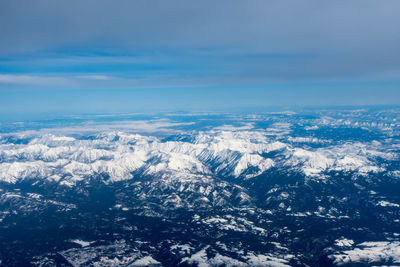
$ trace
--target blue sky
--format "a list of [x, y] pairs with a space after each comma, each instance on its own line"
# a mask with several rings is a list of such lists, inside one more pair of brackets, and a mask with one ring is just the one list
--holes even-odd
[[1, 1], [0, 9], [0, 114], [7, 116], [12, 114], [55, 113], [63, 114], [155, 111], [170, 110], [224, 110], [238, 108], [302, 105], [355, 105], [400, 104], [400, 19], [397, 12], [400, 8], [398, 1], [330, 1], [196, 1], [105, 1], [57, 1], [39, 0], [37, 1]]

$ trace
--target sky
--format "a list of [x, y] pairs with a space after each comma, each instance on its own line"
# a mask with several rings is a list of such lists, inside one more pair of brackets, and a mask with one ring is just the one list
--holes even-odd
[[40, 114], [112, 113], [183, 110], [227, 110], [237, 108], [300, 106], [357, 105], [400, 105], [400, 2], [396, 0], [374, 1], [367, 0], [341, 1], [282, 1], [254, 0], [250, 1], [224, 0], [217, 1], [105, 0], [35, 0], [7, 1], [0, 1], [0, 116], [5, 117], [17, 114]]

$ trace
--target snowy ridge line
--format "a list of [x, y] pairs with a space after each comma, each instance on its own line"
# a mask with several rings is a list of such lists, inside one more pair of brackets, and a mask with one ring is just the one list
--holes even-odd
[[[353, 142], [337, 145], [331, 145], [314, 149], [294, 146], [297, 144], [284, 143], [282, 139], [276, 140], [269, 135], [267, 130], [259, 131], [236, 130], [232, 131], [214, 129], [209, 131], [192, 132], [192, 141], [163, 141], [155, 136], [147, 136], [122, 132], [110, 132], [98, 134], [87, 138], [77, 138], [65, 135], [43, 134], [34, 135], [26, 144], [0, 143], [0, 181], [14, 183], [26, 179], [45, 179], [70, 186], [91, 176], [104, 174], [108, 176], [110, 183], [134, 178], [132, 173], [140, 169], [146, 175], [181, 177], [188, 177], [202, 175], [223, 175], [229, 177], [239, 177], [250, 179], [263, 173], [275, 166], [289, 168], [302, 171], [308, 177], [323, 177], [323, 173], [327, 171], [351, 171], [362, 175], [385, 171], [384, 165], [379, 165], [376, 159], [393, 160], [397, 158], [397, 154], [383, 148], [382, 144], [375, 141], [368, 143]], [[271, 152], [275, 152], [275, 156], [267, 156]]]

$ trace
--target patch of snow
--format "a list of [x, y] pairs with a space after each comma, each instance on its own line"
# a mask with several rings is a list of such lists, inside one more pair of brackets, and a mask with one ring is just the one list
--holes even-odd
[[387, 207], [400, 207], [400, 205], [395, 203], [393, 203], [386, 201], [382, 200], [377, 203], [378, 206]]
[[150, 256], [146, 256], [144, 257], [139, 259], [133, 262], [130, 266], [145, 266], [160, 265], [161, 263], [154, 259]]
[[335, 240], [335, 245], [339, 247], [351, 247], [354, 243], [354, 241], [349, 239], [343, 238], [341, 239], [339, 239]]
[[365, 242], [357, 245], [354, 249], [350, 250], [341, 251], [334, 254], [330, 256], [334, 261], [335, 264], [340, 265], [359, 263], [370, 265], [377, 263], [383, 263], [392, 262], [395, 264], [400, 264], [400, 242], [397, 241], [393, 242], [388, 242]]
[[92, 242], [88, 242], [83, 240], [78, 239], [74, 239], [69, 241], [80, 245], [83, 247], [86, 247], [90, 245]]

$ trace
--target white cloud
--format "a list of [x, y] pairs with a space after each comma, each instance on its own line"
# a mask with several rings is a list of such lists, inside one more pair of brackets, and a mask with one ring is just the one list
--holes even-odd
[[109, 80], [115, 78], [107, 75], [83, 75], [81, 76], [75, 76], [78, 78], [92, 80]]
[[62, 77], [40, 76], [28, 75], [18, 75], [4, 74], [0, 74], [0, 83], [7, 84], [29, 85], [65, 85], [71, 82], [70, 81], [70, 80], [66, 78]]

